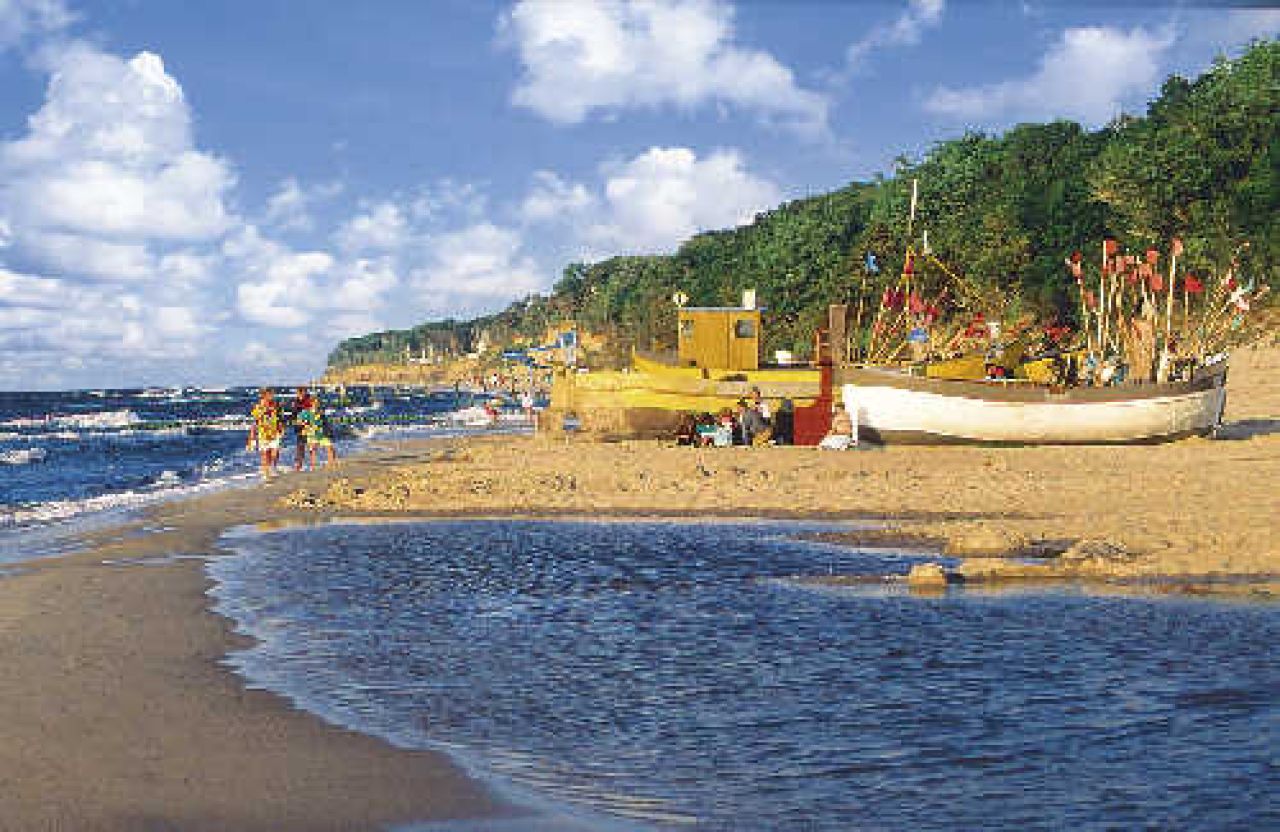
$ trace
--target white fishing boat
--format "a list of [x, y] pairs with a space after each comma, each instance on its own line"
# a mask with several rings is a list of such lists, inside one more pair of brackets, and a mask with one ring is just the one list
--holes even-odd
[[841, 397], [858, 426], [859, 436], [876, 442], [914, 444], [972, 443], [1009, 444], [1081, 444], [1152, 443], [1211, 433], [1220, 423], [1226, 399], [1227, 360], [1225, 356], [1195, 371], [1189, 380], [1160, 383], [1136, 383], [1111, 386], [1060, 388], [1027, 382], [1005, 381], [961, 381], [923, 377], [887, 368], [851, 367], [842, 371]]

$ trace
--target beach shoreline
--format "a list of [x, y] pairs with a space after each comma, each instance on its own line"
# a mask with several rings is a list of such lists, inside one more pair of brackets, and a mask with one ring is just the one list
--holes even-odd
[[402, 824], [507, 817], [517, 812], [443, 753], [397, 749], [384, 741], [329, 724], [272, 693], [250, 688], [222, 662], [229, 653], [251, 644], [212, 608], [204, 560], [224, 555], [217, 541], [229, 527], [275, 521], [273, 490], [302, 473], [261, 487], [235, 488], [146, 508], [139, 519], [121, 526], [92, 530], [75, 553], [17, 563], [0, 584], [0, 645], [8, 666], [0, 690], [7, 711], [0, 721], [0, 778], [5, 796], [0, 830], [246, 830], [250, 831], [388, 829]]
[[66, 829], [307, 830], [388, 828], [405, 823], [508, 817], [520, 813], [442, 754], [396, 749], [386, 742], [326, 724], [274, 694], [249, 689], [222, 661], [229, 652], [249, 646], [211, 606], [204, 560], [222, 555], [218, 540], [231, 527], [312, 524], [338, 519], [422, 519], [452, 517], [617, 518], [766, 518], [856, 521], [867, 527], [823, 537], [843, 545], [891, 547], [964, 559], [955, 576], [972, 581], [1071, 579], [1124, 582], [1174, 578], [1188, 583], [1247, 580], [1247, 592], [1275, 597], [1280, 564], [1276, 483], [1280, 477], [1280, 350], [1269, 348], [1238, 363], [1227, 417], [1229, 441], [1198, 439], [1163, 446], [1104, 448], [897, 448], [851, 453], [799, 448], [688, 449], [661, 442], [588, 443], [577, 439], [505, 436], [407, 441], [344, 460], [338, 467], [152, 506], [130, 525], [89, 531], [79, 552], [21, 563], [0, 582], [0, 643], [9, 666], [0, 688], [7, 710], [0, 724], [0, 777], [6, 796], [0, 830]]
[[903, 547], [964, 560], [948, 577], [971, 582], [1017, 580], [1184, 581], [1202, 584], [1252, 582], [1257, 592], [1274, 594], [1280, 577], [1280, 542], [1275, 520], [1280, 513], [1280, 377], [1280, 347], [1245, 350], [1233, 359], [1233, 379], [1225, 423], [1218, 438], [1195, 438], [1162, 445], [1002, 447], [962, 446], [907, 446], [832, 453], [804, 447], [687, 448], [670, 441], [591, 442], [578, 437], [543, 434], [533, 439], [489, 438], [447, 442], [366, 473], [349, 472], [319, 485], [298, 484], [284, 498], [284, 507], [320, 518], [344, 512], [382, 516], [603, 516], [748, 517], [856, 520], [878, 527], [825, 536], [830, 543]]

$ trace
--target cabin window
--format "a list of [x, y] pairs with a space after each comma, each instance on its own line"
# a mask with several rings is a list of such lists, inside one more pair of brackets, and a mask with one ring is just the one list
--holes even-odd
[[746, 339], [755, 337], [756, 333], [754, 320], [749, 319], [740, 319], [735, 322], [735, 337], [741, 339]]
[[694, 321], [691, 319], [684, 319], [679, 322], [679, 337], [682, 339], [687, 339], [692, 338], [694, 329]]

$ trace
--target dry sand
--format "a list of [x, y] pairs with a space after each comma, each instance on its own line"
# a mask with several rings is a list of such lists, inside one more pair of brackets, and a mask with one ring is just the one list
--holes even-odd
[[[651, 442], [603, 444], [543, 437], [412, 443], [345, 462], [333, 472], [288, 476], [273, 484], [160, 506], [142, 522], [96, 535], [80, 554], [28, 563], [25, 573], [0, 580], [0, 703], [0, 830], [298, 830], [377, 829], [412, 820], [497, 816], [511, 811], [439, 755], [395, 750], [385, 743], [325, 725], [270, 694], [248, 691], [217, 661], [243, 642], [207, 609], [207, 582], [198, 559], [132, 563], [170, 553], [217, 557], [216, 539], [227, 526], [353, 515], [754, 515], [883, 519], [887, 537], [988, 554], [1068, 551], [1036, 569], [1047, 575], [1273, 577], [1280, 573], [1280, 350], [1272, 348], [1234, 357], [1226, 441], [1196, 439], [1166, 446], [1103, 448], [903, 448], [843, 453], [804, 448], [692, 449]], [[1028, 570], [1005, 557], [965, 560], [969, 576]]]
[[989, 558], [967, 562], [963, 568], [970, 577], [1018, 572], [1105, 577], [1170, 576], [1280, 576], [1280, 348], [1242, 351], [1234, 358], [1224, 439], [1196, 439], [1156, 446], [987, 448], [975, 447], [901, 447], [845, 453], [803, 448], [692, 449], [649, 440], [606, 444], [551, 437], [459, 441], [427, 453], [427, 459], [381, 469], [372, 475], [343, 477], [321, 489], [298, 487], [287, 500], [291, 506], [322, 511], [421, 512], [444, 514], [741, 514], [808, 517], [885, 518], [893, 538], [922, 540], [961, 555], [1056, 554], [1054, 562], [1033, 567]]

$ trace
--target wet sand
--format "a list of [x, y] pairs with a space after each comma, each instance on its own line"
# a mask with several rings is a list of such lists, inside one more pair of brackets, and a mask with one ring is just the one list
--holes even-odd
[[[218, 660], [244, 642], [209, 611], [202, 561], [165, 555], [215, 556], [221, 531], [239, 524], [320, 521], [333, 516], [752, 515], [876, 520], [881, 529], [849, 535], [845, 542], [911, 544], [976, 555], [961, 568], [972, 578], [1018, 575], [1104, 578], [1245, 576], [1260, 583], [1280, 574], [1280, 349], [1240, 353], [1233, 363], [1226, 441], [1198, 439], [1166, 446], [1107, 448], [901, 448], [843, 453], [804, 448], [689, 449], [656, 442], [597, 444], [559, 437], [510, 437], [410, 443], [347, 461], [334, 471], [286, 476], [273, 483], [159, 506], [138, 523], [94, 534], [79, 554], [29, 562], [21, 575], [0, 579], [0, 653], [7, 668], [0, 680], [0, 830], [377, 830], [415, 820], [498, 817], [512, 812], [442, 755], [396, 750], [386, 743], [326, 725], [271, 694], [249, 691]], [[1053, 554], [1043, 566], [1027, 567], [1008, 555]]]
[[208, 613], [207, 581], [199, 560], [166, 558], [173, 553], [210, 553], [223, 527], [275, 517], [270, 488], [220, 493], [159, 508], [148, 522], [172, 529], [140, 536], [137, 526], [98, 533], [92, 552], [26, 563], [24, 573], [0, 580], [0, 654], [6, 669], [0, 680], [0, 831], [71, 830], [266, 832], [383, 829], [405, 822], [495, 816], [508, 812], [441, 754], [400, 751], [379, 740], [332, 727], [266, 692], [248, 691], [219, 661], [229, 650], [245, 645], [222, 618]]

